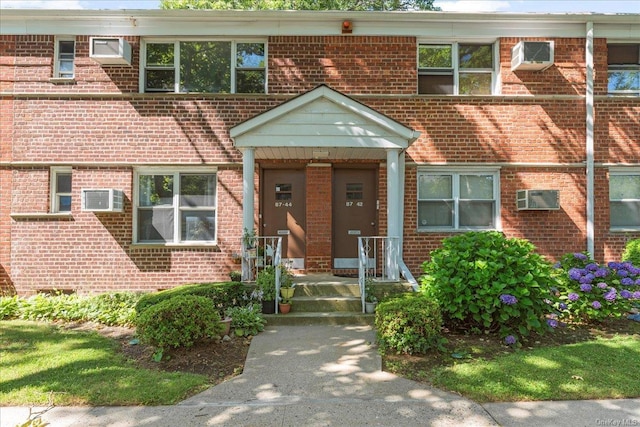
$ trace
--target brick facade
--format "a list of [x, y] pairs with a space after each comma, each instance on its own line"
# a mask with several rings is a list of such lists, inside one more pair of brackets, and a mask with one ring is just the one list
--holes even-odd
[[[26, 295], [42, 289], [70, 289], [84, 293], [122, 289], [148, 291], [193, 282], [227, 280], [229, 271], [239, 268], [231, 258], [240, 251], [242, 231], [242, 153], [234, 147], [229, 129], [323, 83], [422, 134], [405, 153], [406, 165], [404, 204], [404, 260], [416, 277], [420, 274], [420, 265], [450, 232], [417, 232], [417, 171], [430, 165], [492, 165], [500, 169], [501, 226], [506, 235], [530, 239], [542, 254], [554, 259], [565, 253], [586, 250], [586, 107], [585, 38], [529, 37], [525, 40], [554, 40], [555, 65], [543, 71], [510, 71], [511, 47], [524, 38], [499, 37], [501, 96], [417, 96], [417, 37], [372, 35], [279, 35], [268, 37], [268, 95], [212, 94], [139, 94], [140, 36], [124, 36], [133, 49], [132, 66], [102, 67], [89, 57], [89, 36], [76, 36], [75, 81], [65, 85], [51, 80], [55, 35], [1, 35], [0, 40], [1, 141], [0, 156], [0, 287]], [[151, 164], [171, 167], [208, 165], [217, 168], [217, 247], [132, 245], [134, 170]], [[595, 257], [599, 260], [617, 260], [629, 238], [640, 237], [640, 233], [616, 233], [609, 231], [608, 170], [609, 165], [640, 165], [640, 103], [637, 97], [607, 97], [606, 38], [595, 39]], [[306, 268], [308, 272], [331, 271], [331, 188], [333, 160], [317, 165], [310, 159], [298, 160], [306, 164], [307, 214]], [[72, 167], [73, 185], [72, 213], [69, 217], [47, 216], [50, 208], [50, 167], [62, 165]], [[126, 200], [123, 214], [82, 212], [80, 204], [81, 188], [122, 188]], [[560, 211], [517, 211], [515, 191], [526, 188], [560, 189]], [[379, 234], [386, 233], [386, 169], [383, 161], [379, 170]], [[255, 207], [259, 206], [261, 160], [257, 160]]]

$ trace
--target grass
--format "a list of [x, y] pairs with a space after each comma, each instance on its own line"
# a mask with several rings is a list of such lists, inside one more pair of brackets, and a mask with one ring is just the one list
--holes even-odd
[[96, 333], [67, 331], [54, 325], [27, 321], [0, 321], [0, 370], [2, 374], [0, 385], [0, 405], [89, 405], [93, 406], [110, 405], [162, 405], [173, 404], [209, 386], [206, 376], [181, 373], [171, 373], [137, 368], [118, 354], [115, 342]]
[[457, 392], [478, 402], [507, 401], [595, 399], [616, 398], [628, 398], [640, 396], [640, 372], [638, 365], [640, 358], [640, 341], [635, 337], [625, 337], [620, 336], [607, 339], [598, 338], [592, 341], [555, 347], [548, 347], [514, 353], [489, 360], [475, 360], [471, 362], [437, 369], [433, 372], [433, 385]]

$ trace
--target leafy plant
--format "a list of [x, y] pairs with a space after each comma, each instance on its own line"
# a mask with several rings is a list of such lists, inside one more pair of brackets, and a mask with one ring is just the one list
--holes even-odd
[[258, 289], [262, 292], [262, 299], [265, 301], [274, 301], [276, 298], [276, 292], [275, 279], [276, 271], [274, 266], [268, 265], [262, 270], [257, 273], [256, 278], [256, 285]]
[[242, 273], [239, 271], [232, 271], [229, 273], [230, 279], [233, 282], [241, 282], [242, 280]]
[[559, 301], [555, 304], [562, 315], [572, 320], [587, 321], [600, 321], [609, 317], [621, 317], [629, 311], [634, 303], [640, 299], [640, 268], [635, 267], [631, 262], [611, 262], [601, 265], [592, 260], [588, 253], [570, 253], [563, 256], [561, 260], [556, 265], [558, 277], [558, 289]]
[[213, 283], [189, 284], [158, 292], [143, 295], [138, 302], [135, 308], [138, 316], [149, 307], [176, 296], [185, 295], [190, 295], [201, 296], [209, 298], [218, 311], [221, 317], [226, 308], [244, 304], [248, 297], [247, 293], [248, 289], [243, 283], [235, 282], [223, 282], [221, 283]]
[[138, 336], [144, 341], [161, 349], [165, 349], [169, 347], [191, 347], [197, 340], [218, 335], [223, 331], [223, 326], [220, 322], [221, 317], [209, 298], [192, 295], [180, 295], [163, 301], [148, 308], [137, 317], [136, 324]]
[[266, 321], [262, 315], [260, 305], [252, 303], [245, 306], [230, 307], [225, 311], [225, 315], [232, 318], [231, 327], [237, 331], [235, 332], [242, 331], [237, 335], [244, 336], [256, 335], [260, 332], [263, 331]]
[[0, 297], [0, 320], [11, 319], [18, 317], [19, 313], [19, 297], [15, 295], [13, 296], [6, 296]]
[[445, 323], [449, 328], [473, 331], [499, 331], [500, 335], [515, 340], [517, 335], [527, 336], [531, 331], [542, 332], [550, 328], [545, 319], [553, 312], [553, 300], [552, 287], [555, 283], [551, 266], [543, 257], [534, 252], [535, 247], [525, 239], [506, 238], [502, 233], [492, 231], [488, 232], [471, 232], [444, 239], [442, 246], [431, 253], [431, 260], [422, 264], [425, 275], [420, 278], [422, 291], [430, 298], [436, 299], [440, 304]]
[[374, 291], [374, 288], [372, 284], [372, 281], [369, 277], [365, 282], [365, 302], [373, 303], [377, 303], [378, 299]]
[[379, 348], [381, 352], [393, 351], [397, 353], [413, 354], [418, 353], [424, 353], [433, 348], [438, 348], [442, 342], [441, 334], [442, 318], [438, 304], [424, 295], [411, 293], [388, 299], [378, 305], [375, 316], [375, 324]]
[[625, 261], [631, 262], [634, 266], [640, 266], [640, 238], [639, 238], [628, 241], [627, 243], [621, 259]]

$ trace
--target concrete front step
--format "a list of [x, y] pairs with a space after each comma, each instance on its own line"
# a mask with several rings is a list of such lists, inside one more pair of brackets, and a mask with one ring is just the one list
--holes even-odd
[[316, 296], [306, 296], [298, 297], [294, 295], [292, 302], [292, 306], [296, 312], [362, 312], [362, 305], [360, 297], [342, 296], [338, 295]]
[[264, 316], [267, 321], [267, 325], [288, 325], [292, 326], [299, 325], [345, 325], [370, 326], [374, 326], [374, 314], [366, 314], [359, 312], [300, 312], [292, 311], [286, 314], [269, 314]]
[[294, 288], [295, 292], [294, 296], [307, 296], [311, 297], [316, 296], [330, 296], [334, 295], [360, 297], [360, 289], [358, 283], [319, 283], [315, 284], [301, 283], [297, 283]]

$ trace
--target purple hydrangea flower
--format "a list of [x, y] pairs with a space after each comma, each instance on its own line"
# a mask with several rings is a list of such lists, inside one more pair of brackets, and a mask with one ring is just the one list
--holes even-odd
[[631, 286], [634, 284], [634, 280], [628, 277], [624, 277], [626, 278], [621, 279], [621, 284], [625, 286]]
[[560, 303], [559, 305], [559, 309], [562, 310], [566, 310], [568, 308], [567, 304], [563, 303]]
[[592, 272], [597, 271], [599, 267], [598, 264], [594, 263], [589, 263], [589, 264], [585, 266], [585, 269]]
[[632, 293], [633, 300], [634, 299], [640, 299], [640, 291], [636, 291]]
[[595, 271], [594, 275], [599, 278], [603, 278], [607, 276], [608, 274], [608, 270], [604, 268], [599, 268]]
[[515, 296], [508, 294], [501, 294], [499, 298], [502, 303], [509, 305], [513, 305], [517, 303], [517, 299]]
[[560, 266], [562, 266], [560, 262], [558, 262], [560, 261], [556, 262], [553, 266], [554, 269], [558, 269], [562, 267]]
[[580, 290], [584, 292], [591, 292], [592, 288], [592, 286], [590, 284], [586, 283], [582, 284], [581, 283]]
[[574, 253], [573, 255], [575, 259], [577, 259], [585, 261], [589, 258], [585, 255], [586, 254], [581, 253]]
[[631, 275], [640, 275], [640, 268], [638, 268], [632, 265], [633, 266], [628, 267], [627, 269]]
[[601, 289], [605, 289], [609, 286], [606, 283], [602, 282], [601, 282], [597, 284], [597, 287]]
[[570, 279], [578, 281], [582, 276], [583, 270], [581, 269], [575, 268], [571, 268], [568, 273]]
[[580, 283], [591, 283], [595, 278], [594, 274], [590, 273], [585, 274], [587, 275], [581, 277], [579, 280]]
[[640, 285], [640, 278], [638, 278], [635, 282], [636, 285]]
[[558, 326], [558, 321], [554, 319], [547, 319], [546, 323], [552, 328], [557, 328]]
[[621, 269], [617, 271], [618, 276], [623, 277], [627, 277], [629, 274], [628, 270], [624, 269]]
[[613, 301], [616, 299], [617, 293], [616, 289], [614, 288], [612, 288], [604, 294], [604, 299], [608, 301]]
[[576, 293], [569, 293], [568, 295], [568, 299], [571, 301], [577, 301], [579, 299], [579, 295]]
[[625, 289], [621, 291], [620, 292], [620, 296], [623, 298], [627, 299], [631, 298], [632, 294], [631, 292]]
[[616, 262], [610, 262], [606, 265], [610, 268], [616, 270], [621, 267], [621, 264]]
[[598, 301], [593, 301], [592, 303], [592, 307], [597, 310], [601, 308], [601, 303]]
[[512, 345], [516, 343], [516, 339], [513, 335], [509, 335], [505, 337], [504, 342], [507, 345]]

